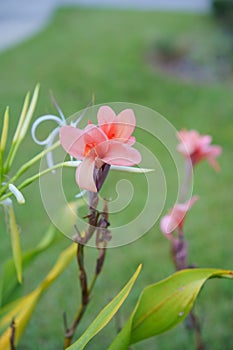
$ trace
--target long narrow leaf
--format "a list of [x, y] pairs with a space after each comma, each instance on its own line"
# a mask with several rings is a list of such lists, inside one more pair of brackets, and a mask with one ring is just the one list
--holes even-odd
[[183, 320], [189, 314], [198, 295], [205, 282], [211, 278], [218, 277], [233, 278], [233, 271], [216, 269], [189, 269], [178, 272], [163, 280], [144, 289], [134, 310], [129, 320], [110, 346], [108, 350], [127, 350], [129, 345], [165, 332], [174, 327]]
[[70, 346], [67, 350], [80, 350], [84, 349], [88, 342], [107, 325], [119, 309], [129, 294], [139, 274], [141, 269], [141, 265], [140, 264], [133, 276], [125, 286], [111, 302], [103, 309], [92, 323], [87, 329], [84, 333], [74, 344]]
[[9, 225], [11, 240], [12, 251], [15, 268], [16, 268], [17, 276], [19, 283], [22, 283], [22, 261], [21, 250], [19, 234], [18, 228], [15, 217], [14, 211], [12, 206], [7, 206], [8, 213], [9, 217]]
[[54, 281], [65, 269], [75, 255], [76, 253], [77, 247], [77, 243], [73, 243], [70, 247], [65, 250], [60, 256], [58, 260], [54, 266], [50, 271], [44, 280], [41, 284], [41, 287], [42, 291], [46, 290]]
[[9, 124], [9, 107], [7, 107], [5, 111], [3, 123], [2, 133], [1, 133], [0, 150], [2, 154], [4, 152], [7, 140]]
[[[15, 292], [19, 286], [18, 280], [17, 280], [15, 272], [15, 268], [13, 259], [9, 259], [3, 266], [2, 271], [0, 282], [0, 305], [1, 307], [7, 303], [11, 297], [13, 292]], [[38, 255], [49, 247], [54, 242], [56, 235], [55, 236], [56, 230], [52, 224], [42, 239], [36, 247], [22, 254], [22, 264], [23, 270], [32, 263], [32, 262]]]
[[28, 108], [29, 100], [29, 94], [27, 94], [25, 100], [21, 114], [17, 128], [15, 134], [13, 138], [12, 146], [11, 146], [8, 157], [5, 164], [5, 170], [7, 173], [12, 164], [18, 149], [21, 143], [25, 136], [35, 109], [38, 97], [39, 91], [39, 86], [38, 84], [35, 88], [29, 107]]
[[23, 124], [24, 124], [25, 118], [27, 114], [30, 99], [30, 95], [29, 91], [26, 95], [23, 106], [19, 120], [15, 133], [13, 137], [13, 139], [12, 143], [14, 144], [18, 141]]
[[20, 131], [19, 138], [21, 141], [25, 136], [27, 131], [33, 115], [36, 105], [39, 93], [39, 88], [40, 88], [39, 84], [37, 84], [34, 90], [33, 95], [31, 101], [31, 102], [27, 111], [27, 113], [21, 129]]
[[19, 120], [17, 125], [16, 130], [14, 134], [11, 146], [9, 151], [8, 156], [6, 160], [4, 166], [6, 174], [7, 173], [9, 169], [9, 163], [10, 163], [12, 158], [15, 151], [14, 150], [17, 144], [17, 141], [19, 138], [20, 131], [24, 122], [27, 112], [29, 103], [30, 93], [28, 92], [25, 98], [23, 106]]
[[[5, 263], [2, 269], [2, 274], [0, 280], [0, 306], [6, 304], [6, 302], [9, 302], [9, 298], [14, 290], [18, 285], [18, 283], [15, 274], [14, 258]], [[54, 242], [56, 229], [52, 224], [41, 241], [38, 246], [30, 250], [22, 255], [22, 269], [29, 265], [32, 261], [38, 254], [46, 249]], [[67, 202], [56, 215], [59, 220], [64, 220], [64, 216], [66, 218], [64, 226], [68, 232], [73, 228], [76, 222], [76, 215], [77, 209], [83, 202], [79, 199], [72, 202]]]
[[57, 261], [52, 269], [41, 284], [32, 292], [26, 296], [17, 300], [0, 310], [0, 331], [2, 334], [0, 337], [0, 349], [11, 350], [10, 339], [12, 333], [11, 324], [12, 320], [14, 320], [15, 326], [15, 333], [14, 342], [16, 347], [30, 319], [39, 299], [43, 293], [50, 285], [64, 270], [71, 261], [76, 254], [77, 244], [74, 243], [61, 253]]
[[2, 183], [3, 177], [3, 170], [4, 154], [7, 140], [9, 123], [9, 107], [7, 107], [5, 111], [3, 122], [3, 126], [1, 135], [0, 144], [0, 180]]

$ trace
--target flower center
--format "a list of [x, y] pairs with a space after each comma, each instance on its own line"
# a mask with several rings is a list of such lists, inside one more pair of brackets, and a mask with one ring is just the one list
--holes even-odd
[[97, 143], [94, 142], [86, 144], [84, 154], [85, 158], [90, 152], [96, 145], [96, 144]]

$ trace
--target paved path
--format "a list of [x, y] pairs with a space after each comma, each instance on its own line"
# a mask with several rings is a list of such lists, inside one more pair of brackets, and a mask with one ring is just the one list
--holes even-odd
[[0, 50], [2, 51], [24, 40], [33, 35], [37, 32], [48, 22], [53, 11], [60, 5], [68, 5], [73, 4], [77, 5], [90, 6], [113, 7], [120, 8], [155, 9], [194, 12], [208, 12], [210, 8], [210, 0], [0, 0]]

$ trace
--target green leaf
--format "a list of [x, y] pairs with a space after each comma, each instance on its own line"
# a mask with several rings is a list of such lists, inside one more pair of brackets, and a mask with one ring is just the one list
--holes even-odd
[[7, 107], [4, 114], [4, 118], [2, 131], [1, 135], [0, 146], [0, 151], [3, 152], [4, 152], [6, 145], [8, 133], [9, 121], [9, 107]]
[[[7, 303], [12, 294], [19, 286], [19, 284], [15, 272], [15, 268], [13, 259], [10, 259], [4, 264], [0, 281], [0, 305], [1, 307]], [[55, 236], [56, 230], [52, 224], [42, 239], [36, 247], [26, 252], [22, 256], [22, 264], [23, 270], [32, 263], [32, 262], [38, 255], [49, 247], [54, 242], [56, 235]]]
[[7, 140], [9, 123], [9, 107], [7, 107], [5, 111], [3, 125], [0, 142], [0, 179], [1, 183], [3, 179], [3, 166], [4, 154]]
[[37, 84], [34, 90], [32, 98], [29, 106], [29, 102], [30, 95], [29, 92], [26, 96], [19, 121], [16, 129], [8, 156], [5, 163], [5, 172], [7, 173], [10, 169], [19, 147], [26, 134], [31, 120], [35, 109], [38, 97], [39, 91], [39, 84]]
[[[11, 259], [4, 264], [0, 280], [0, 306], [2, 306], [9, 302], [9, 297], [17, 286], [19, 286], [17, 279], [15, 275], [15, 269], [14, 260]], [[23, 269], [29, 265], [32, 261], [35, 258], [43, 251], [49, 247], [53, 243], [55, 239], [55, 228], [52, 224], [47, 231], [43, 238], [36, 248], [30, 250], [22, 255], [22, 267]], [[64, 217], [66, 217], [65, 224], [62, 225], [69, 231], [73, 228], [76, 222], [76, 212], [79, 206], [82, 205], [82, 201], [79, 199], [72, 202], [67, 202], [61, 209], [57, 214], [59, 220], [64, 220]], [[6, 210], [8, 210], [8, 206], [6, 206]]]
[[70, 346], [67, 350], [80, 350], [84, 349], [88, 342], [98, 333], [106, 326], [116, 313], [123, 303], [129, 294], [136, 280], [141, 269], [141, 265], [140, 264], [133, 276], [125, 286], [111, 302], [100, 312], [96, 318], [83, 334], [74, 344]]
[[20, 132], [24, 123], [25, 118], [27, 114], [28, 109], [30, 100], [30, 93], [29, 91], [26, 95], [23, 106], [19, 119], [15, 133], [13, 137], [13, 141], [12, 142], [13, 144], [17, 143], [17, 142], [19, 138]]
[[64, 270], [71, 261], [76, 254], [77, 244], [73, 243], [73, 244], [63, 251], [60, 255], [57, 261], [54, 266], [42, 282], [34, 291], [27, 295], [17, 300], [12, 303], [7, 305], [0, 310], [0, 331], [2, 334], [0, 337], [0, 349], [11, 350], [10, 341], [11, 331], [11, 323], [14, 319], [16, 329], [15, 336], [15, 346], [17, 345], [27, 325], [36, 306], [39, 299], [43, 293], [50, 285]]
[[108, 350], [127, 350], [129, 345], [165, 332], [174, 327], [183, 320], [189, 314], [198, 295], [205, 282], [211, 278], [218, 277], [233, 278], [233, 271], [216, 269], [189, 269], [180, 271], [163, 280], [144, 289], [131, 316], [126, 324], [110, 346]]
[[18, 228], [15, 217], [14, 211], [12, 206], [7, 206], [8, 213], [9, 217], [9, 225], [11, 240], [12, 251], [13, 255], [13, 259], [16, 270], [17, 276], [19, 283], [22, 283], [22, 261], [21, 250], [19, 234]]

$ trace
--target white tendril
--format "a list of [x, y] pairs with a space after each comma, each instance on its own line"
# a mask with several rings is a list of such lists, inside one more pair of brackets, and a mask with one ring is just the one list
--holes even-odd
[[41, 145], [47, 145], [50, 140], [50, 139], [52, 132], [50, 134], [46, 139], [42, 140], [38, 140], [35, 134], [36, 134], [36, 130], [39, 125], [45, 121], [55, 121], [59, 126], [60, 127], [64, 125], [65, 125], [65, 121], [61, 118], [53, 115], [46, 115], [39, 117], [33, 124], [31, 130], [31, 134], [33, 139], [36, 144]]
[[13, 195], [14, 195], [16, 199], [19, 204], [23, 204], [25, 203], [25, 199], [21, 191], [19, 190], [18, 189], [15, 185], [11, 184], [10, 183], [8, 187], [10, 191]]
[[[60, 127], [66, 124], [65, 118], [60, 109], [59, 108], [59, 112], [61, 115], [60, 117], [52, 115], [45, 115], [40, 117], [34, 122], [32, 126], [31, 133], [33, 139], [36, 144], [41, 145], [45, 145], [46, 149], [52, 146], [53, 142], [54, 142], [55, 138], [59, 132]], [[49, 135], [48, 137], [43, 140], [39, 140], [36, 136], [36, 130], [39, 125], [46, 121], [55, 121], [58, 125]], [[46, 156], [47, 164], [49, 168], [53, 167], [54, 163], [53, 159], [52, 152], [48, 152]], [[51, 171], [55, 173], [55, 170]]]
[[0, 204], [4, 206], [5, 207], [13, 207], [13, 204], [11, 199], [10, 198], [6, 198], [6, 199], [1, 201]]
[[[54, 99], [53, 98], [53, 102], [60, 116], [50, 115], [50, 114], [42, 116], [36, 119], [32, 126], [31, 130], [31, 134], [33, 139], [36, 144], [41, 145], [46, 147], [46, 149], [50, 148], [53, 144], [56, 137], [59, 133], [60, 128], [65, 125], [67, 125], [66, 120], [63, 113], [61, 109]], [[53, 121], [57, 123], [59, 125], [52, 130], [48, 137], [43, 140], [39, 140], [36, 136], [36, 131], [38, 127], [41, 123], [45, 122], [48, 121]], [[54, 166], [54, 162], [52, 152], [48, 152], [46, 155], [46, 159], [48, 167], [48, 168], [52, 168]], [[87, 107], [78, 118], [75, 122], [71, 122], [70, 125], [76, 127], [80, 122], [83, 118], [86, 112], [88, 107]], [[51, 171], [54, 173], [57, 171], [53, 170]], [[72, 163], [73, 159], [71, 156], [71, 161]]]

